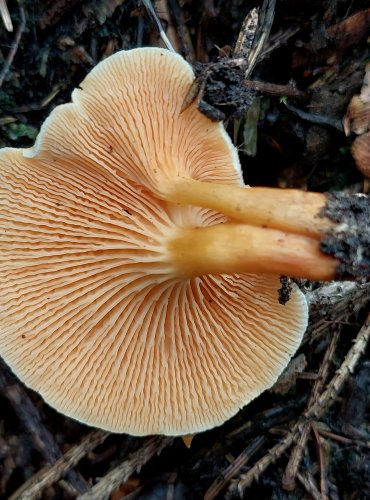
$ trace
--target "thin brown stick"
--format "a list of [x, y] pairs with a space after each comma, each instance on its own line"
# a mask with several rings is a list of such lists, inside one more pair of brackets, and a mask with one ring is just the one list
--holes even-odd
[[298, 481], [300, 482], [310, 496], [311, 497], [315, 500], [323, 500], [314, 480], [313, 476], [308, 472], [304, 472], [306, 473], [298, 473], [297, 476]]
[[342, 444], [363, 447], [370, 448], [370, 441], [352, 439], [345, 436], [342, 436], [326, 430], [322, 429], [317, 426], [317, 427], [319, 434], [331, 440], [336, 441]]
[[179, 5], [177, 0], [168, 0], [169, 9], [171, 14], [171, 17], [173, 21], [180, 41], [182, 46], [181, 52], [184, 56], [187, 61], [192, 64], [196, 61], [195, 50], [193, 44], [192, 38], [187, 27], [186, 22], [184, 11]]
[[14, 40], [9, 51], [2, 70], [0, 74], [0, 88], [1, 88], [6, 77], [10, 69], [12, 63], [17, 52], [22, 35], [25, 29], [26, 23], [25, 11], [21, 6], [19, 9], [21, 21], [17, 29]]
[[248, 445], [243, 451], [216, 479], [211, 485], [206, 492], [204, 496], [204, 500], [212, 500], [217, 497], [220, 493], [227, 485], [234, 476], [238, 474], [241, 468], [247, 463], [263, 444], [267, 439], [263, 436], [259, 436], [250, 443]]
[[144, 442], [143, 446], [133, 453], [130, 454], [127, 459], [107, 474], [94, 486], [86, 493], [78, 497], [78, 500], [101, 500], [108, 499], [111, 493], [129, 478], [135, 471], [139, 471], [141, 468], [153, 455], [158, 454], [166, 447], [172, 443], [173, 438], [167, 437], [160, 437], [156, 436], [148, 439]]
[[284, 30], [275, 33], [269, 37], [268, 42], [265, 47], [259, 59], [259, 63], [268, 56], [274, 51], [286, 44], [287, 44], [291, 37], [301, 30], [301, 26], [295, 26], [293, 25]]
[[294, 491], [296, 484], [296, 479], [298, 471], [309, 436], [310, 432], [310, 427], [307, 422], [302, 425], [302, 428], [297, 441], [293, 449], [291, 454], [287, 465], [282, 478], [282, 484], [283, 488], [287, 491]]
[[156, 12], [152, 4], [151, 0], [141, 0], [144, 5], [151, 20], [158, 30], [160, 37], [162, 40], [164, 44], [167, 49], [173, 52], [175, 52], [175, 50], [165, 31], [159, 18], [158, 17]]
[[254, 80], [244, 80], [243, 85], [249, 89], [258, 91], [265, 94], [279, 96], [284, 96], [289, 97], [294, 99], [305, 100], [309, 98], [310, 94], [307, 92], [301, 91], [290, 85], [281, 85], [265, 82]]
[[[17, 382], [15, 378], [9, 375], [7, 369], [0, 366], [0, 389], [12, 406], [19, 420], [30, 435], [35, 447], [40, 453], [47, 463], [52, 464], [63, 455], [54, 438], [45, 425], [39, 411], [21, 384]], [[75, 494], [82, 493], [87, 490], [87, 484], [81, 475], [72, 469], [69, 472], [66, 477], [74, 491]]]
[[[299, 438], [292, 452], [287, 466], [282, 478], [282, 484], [284, 489], [288, 491], [294, 490], [295, 486], [295, 479], [297, 475], [299, 467], [307, 442], [311, 429], [311, 422], [306, 422], [303, 426]], [[334, 333], [330, 343], [326, 351], [318, 373], [318, 377], [314, 382], [308, 404], [307, 406], [308, 410], [315, 404], [320, 393], [321, 393], [327, 377], [330, 364], [332, 359], [338, 342], [340, 329], [337, 329]]]
[[[354, 445], [358, 444], [354, 439], [348, 438], [349, 437], [339, 435], [329, 431], [324, 430], [317, 426], [317, 430], [320, 435], [324, 437], [345, 445]], [[370, 442], [365, 445], [370, 446]]]
[[38, 473], [33, 476], [14, 492], [8, 500], [32, 500], [38, 498], [45, 488], [49, 487], [61, 478], [87, 454], [103, 442], [109, 435], [109, 433], [101, 430], [94, 430], [84, 437], [79, 444], [72, 447], [59, 459], [51, 466], [47, 466], [41, 469]]
[[320, 395], [316, 403], [309, 410], [306, 415], [307, 418], [314, 417], [318, 420], [331, 405], [342, 388], [349, 375], [353, 372], [358, 361], [365, 350], [370, 337], [370, 315], [369, 315], [353, 343], [353, 345], [347, 354], [341, 366], [328, 385], [327, 389]]
[[317, 428], [314, 422], [311, 423], [311, 428], [313, 432], [315, 439], [320, 468], [320, 484], [321, 500], [328, 500], [329, 498], [328, 492], [327, 469], [327, 460], [323, 449], [322, 442], [325, 438], [321, 438]]
[[336, 373], [328, 385], [326, 390], [320, 395], [315, 404], [310, 407], [295, 424], [287, 436], [280, 442], [276, 445], [245, 474], [240, 479], [237, 485], [237, 491], [242, 496], [247, 488], [266, 470], [269, 465], [280, 457], [293, 443], [299, 434], [302, 426], [308, 420], [314, 418], [318, 419], [325, 413], [334, 402], [350, 373], [352, 373], [361, 356], [365, 350], [370, 337], [370, 315], [369, 315], [357, 336], [352, 347], [348, 352], [340, 368]]
[[339, 340], [341, 328], [336, 328], [333, 333], [330, 343], [325, 353], [321, 364], [318, 373], [318, 377], [315, 381], [310, 396], [308, 404], [308, 409], [313, 405], [314, 405], [317, 399], [322, 392], [324, 386], [328, 375], [330, 365], [332, 360]]

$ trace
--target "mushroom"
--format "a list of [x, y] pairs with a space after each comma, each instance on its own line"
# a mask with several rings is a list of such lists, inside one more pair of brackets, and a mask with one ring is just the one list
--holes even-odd
[[43, 125], [32, 149], [3, 149], [0, 153], [0, 268], [0, 354], [19, 378], [59, 411], [82, 422], [109, 430], [137, 435], [155, 434], [182, 435], [203, 431], [223, 423], [276, 381], [299, 345], [307, 324], [307, 300], [296, 286], [285, 306], [277, 302], [280, 274], [330, 279], [335, 273], [336, 260], [319, 252], [319, 235], [331, 222], [316, 215], [324, 203], [324, 195], [244, 187], [237, 153], [222, 125], [205, 118], [193, 104], [181, 113], [183, 101], [194, 78], [192, 69], [180, 56], [162, 49], [148, 48], [120, 52], [99, 63], [72, 94], [72, 103], [57, 107]]

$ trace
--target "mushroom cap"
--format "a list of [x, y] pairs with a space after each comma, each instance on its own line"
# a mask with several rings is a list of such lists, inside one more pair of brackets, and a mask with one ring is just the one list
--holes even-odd
[[158, 198], [161, 185], [179, 176], [232, 184], [243, 184], [237, 154], [221, 124], [211, 122], [197, 111], [195, 104], [180, 112], [193, 78], [192, 69], [181, 57], [162, 49], [147, 48], [120, 52], [100, 63], [73, 93], [71, 103], [57, 107], [43, 125], [34, 147], [23, 150], [6, 148], [0, 152], [0, 354], [24, 383], [41, 394], [45, 401], [62, 413], [93, 426], [134, 435], [158, 434], [179, 435], [199, 432], [221, 424], [252, 399], [274, 383], [299, 345], [307, 323], [307, 303], [302, 293], [295, 287], [289, 301], [284, 307], [277, 302], [278, 277], [244, 274], [177, 278], [166, 251], [166, 241], [182, 229], [225, 222], [225, 216], [207, 209], [170, 203]]

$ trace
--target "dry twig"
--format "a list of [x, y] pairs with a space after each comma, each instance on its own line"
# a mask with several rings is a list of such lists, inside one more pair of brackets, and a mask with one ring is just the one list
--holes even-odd
[[10, 69], [12, 63], [17, 52], [21, 38], [26, 26], [26, 21], [24, 8], [20, 7], [19, 9], [21, 21], [17, 29], [15, 37], [8, 54], [6, 59], [2, 70], [0, 74], [0, 88], [1, 88], [6, 77]]
[[5, 27], [9, 32], [13, 31], [13, 27], [10, 15], [8, 9], [6, 0], [0, 0], [0, 14]]
[[[302, 456], [307, 444], [307, 442], [311, 429], [311, 422], [307, 421], [303, 425], [297, 442], [292, 452], [286, 469], [282, 478], [282, 483], [285, 490], [292, 491], [295, 487], [295, 479], [297, 475]], [[314, 383], [307, 407], [307, 412], [316, 402], [318, 397], [322, 391], [328, 374], [329, 367], [335, 351], [338, 342], [340, 330], [336, 329], [333, 335], [329, 346], [326, 351], [318, 373], [318, 376]]]
[[[30, 435], [35, 447], [49, 464], [52, 464], [63, 455], [53, 436], [45, 426], [38, 410], [21, 384], [6, 375], [7, 370], [4, 366], [4, 371], [0, 371], [0, 385], [1, 391], [11, 404], [17, 416]], [[76, 494], [87, 490], [87, 484], [81, 475], [73, 470], [71, 470], [66, 477]]]
[[109, 435], [109, 433], [101, 430], [94, 430], [84, 437], [79, 444], [72, 447], [59, 459], [51, 466], [47, 466], [43, 468], [22, 485], [16, 492], [12, 494], [9, 500], [32, 500], [38, 498], [45, 488], [49, 487], [61, 478], [87, 454], [103, 442]]
[[248, 445], [243, 451], [230, 465], [226, 470], [222, 471], [221, 475], [213, 482], [206, 492], [204, 496], [204, 500], [212, 500], [217, 497], [221, 491], [225, 488], [230, 481], [252, 457], [264, 443], [267, 439], [263, 436], [260, 436], [250, 442]]
[[365, 350], [370, 337], [370, 315], [369, 315], [357, 336], [352, 347], [348, 352], [340, 368], [330, 382], [324, 392], [320, 395], [315, 403], [301, 416], [292, 429], [283, 440], [270, 449], [268, 453], [255, 464], [246, 474], [241, 476], [239, 481], [233, 484], [234, 493], [238, 493], [243, 496], [245, 489], [264, 472], [270, 464], [274, 462], [292, 445], [299, 435], [303, 424], [314, 418], [318, 419], [324, 415], [329, 408], [334, 402], [337, 395], [341, 390], [350, 373], [352, 373], [358, 361]]
[[286, 96], [293, 99], [306, 100], [309, 98], [310, 94], [307, 92], [301, 91], [291, 85], [281, 85], [265, 82], [253, 80], [244, 80], [243, 85], [249, 89], [261, 92], [265, 94], [271, 95], [282, 96]]
[[186, 24], [185, 16], [184, 11], [179, 5], [177, 0], [168, 0], [169, 8], [171, 13], [171, 17], [175, 25], [178, 37], [180, 40], [182, 47], [182, 52], [185, 58], [189, 63], [193, 64], [196, 60], [195, 52], [191, 36], [188, 28]]
[[332, 282], [306, 294], [311, 307], [310, 323], [304, 338], [304, 343], [308, 341], [311, 344], [327, 333], [328, 325], [333, 324], [342, 324], [347, 322], [351, 316], [364, 309], [370, 302], [370, 283], [362, 284], [347, 281], [349, 282]]
[[317, 429], [320, 435], [329, 439], [335, 441], [344, 445], [356, 446], [367, 447], [365, 448], [370, 448], [370, 441], [362, 440], [364, 439], [357, 440], [349, 438], [345, 436], [339, 435], [335, 433], [322, 429], [318, 426], [317, 425]]
[[321, 438], [315, 423], [311, 422], [311, 427], [313, 434], [315, 438], [317, 450], [317, 455], [319, 460], [320, 470], [320, 496], [322, 500], [329, 500], [328, 492], [327, 469], [327, 459], [324, 452], [322, 444], [323, 438]]
[[260, 21], [260, 25], [257, 31], [249, 54], [248, 55], [248, 67], [244, 77], [248, 78], [251, 74], [256, 64], [261, 57], [265, 45], [270, 33], [275, 13], [275, 8], [276, 0], [265, 0], [261, 8]]
[[153, 23], [157, 28], [160, 36], [167, 49], [173, 52], [176, 52], [165, 32], [160, 21], [152, 4], [150, 0], [141, 0], [144, 5], [146, 9], [149, 16]]
[[78, 497], [78, 500], [104, 500], [109, 498], [110, 494], [129, 478], [135, 471], [139, 471], [141, 468], [153, 455], [158, 454], [166, 447], [172, 443], [173, 438], [167, 437], [160, 437], [156, 436], [146, 440], [143, 445], [136, 451], [130, 454], [128, 458], [122, 463], [108, 473], [94, 486], [86, 493]]
[[271, 36], [270, 37], [261, 55], [262, 60], [263, 59], [270, 55], [274, 51], [284, 45], [288, 43], [289, 39], [294, 36], [300, 31], [301, 27], [292, 25], [282, 31], [279, 31]]
[[[157, 27], [159, 22], [163, 30], [165, 28], [165, 34], [171, 45], [173, 51], [180, 53], [181, 45], [179, 37], [177, 33], [175, 25], [173, 21], [169, 6], [169, 0], [156, 0], [154, 3], [154, 8], [157, 16], [158, 22], [156, 22]], [[159, 35], [163, 40], [163, 38], [160, 30]]]
[[308, 471], [304, 473], [299, 473], [297, 474], [297, 478], [302, 485], [305, 489], [308, 494], [315, 500], [323, 500], [317, 487], [314, 479]]

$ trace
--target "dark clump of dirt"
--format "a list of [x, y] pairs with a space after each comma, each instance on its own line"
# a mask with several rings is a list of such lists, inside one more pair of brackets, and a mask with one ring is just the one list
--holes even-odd
[[370, 280], [370, 230], [369, 226], [370, 216], [370, 200], [368, 196], [362, 194], [352, 195], [341, 193], [329, 194], [327, 205], [321, 214], [326, 216], [337, 224], [323, 239], [321, 243], [321, 248], [324, 252], [337, 258], [340, 263], [337, 269], [337, 279], [342, 280], [347, 279]]
[[280, 279], [281, 287], [278, 291], [278, 302], [283, 305], [284, 305], [289, 301], [292, 290], [292, 283], [290, 278], [286, 276], [281, 276]]
[[255, 93], [244, 86], [244, 68], [232, 63], [232, 60], [226, 59], [217, 63], [204, 66], [196, 64], [194, 69], [200, 85], [203, 89], [199, 98], [199, 110], [214, 121], [222, 121], [232, 117], [234, 118], [243, 117], [251, 104]]

